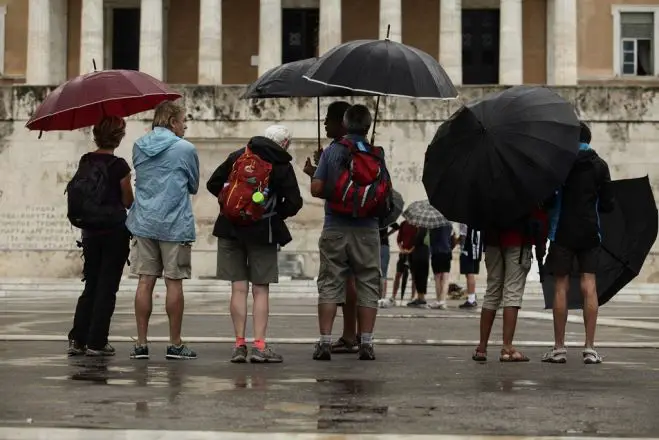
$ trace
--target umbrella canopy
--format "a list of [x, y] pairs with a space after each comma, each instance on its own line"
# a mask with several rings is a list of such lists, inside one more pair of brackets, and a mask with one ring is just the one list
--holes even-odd
[[311, 81], [322, 84], [373, 95], [383, 95], [413, 98], [454, 98], [458, 96], [458, 92], [449, 77], [434, 57], [416, 48], [385, 39], [386, 40], [361, 40], [351, 41], [335, 47], [322, 56], [303, 77]]
[[[658, 230], [658, 214], [651, 186], [648, 177], [613, 181], [612, 185], [616, 201], [614, 212], [601, 214], [602, 246], [596, 276], [599, 305], [605, 304], [638, 275], [647, 256], [656, 239]], [[575, 272], [570, 279], [570, 290], [568, 294], [568, 308], [573, 309], [583, 308], [583, 299], [580, 290], [579, 274]], [[551, 275], [547, 275], [542, 285], [546, 308], [553, 308], [553, 301], [555, 280]]]
[[240, 99], [253, 99], [299, 97], [338, 96], [346, 96], [365, 95], [362, 93], [356, 93], [346, 89], [326, 86], [321, 84], [305, 80], [302, 76], [317, 62], [318, 58], [310, 58], [280, 65], [269, 70], [247, 87], [247, 89]]
[[403, 216], [411, 225], [422, 228], [433, 229], [452, 224], [449, 220], [430, 204], [428, 200], [417, 201], [412, 202], [403, 213]]
[[379, 226], [381, 229], [389, 226], [397, 221], [403, 211], [404, 205], [404, 200], [401, 194], [397, 190], [392, 190], [393, 209], [389, 216], [384, 219], [380, 221], [380, 225]]
[[528, 214], [534, 206], [548, 197], [565, 181], [578, 152], [580, 125], [573, 106], [548, 88], [517, 86], [467, 104], [441, 125], [426, 152], [423, 176], [423, 182], [431, 204], [452, 220], [479, 228], [495, 225], [503, 226]]
[[61, 130], [73, 130], [94, 125], [105, 116], [115, 116], [124, 117], [155, 108], [162, 101], [179, 99], [182, 95], [173, 91], [164, 83], [143, 72], [128, 70], [104, 70], [79, 76], [61, 85], [49, 94], [25, 126], [29, 129], [42, 131]]

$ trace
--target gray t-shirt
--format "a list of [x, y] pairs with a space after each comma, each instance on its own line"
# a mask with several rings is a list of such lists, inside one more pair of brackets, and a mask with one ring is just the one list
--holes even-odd
[[[323, 152], [321, 156], [315, 173], [313, 178], [323, 180], [326, 184], [335, 181], [342, 170], [341, 165], [346, 159], [349, 150], [344, 146], [333, 141]], [[323, 229], [340, 226], [349, 227], [360, 227], [377, 229], [379, 226], [377, 218], [354, 218], [342, 215], [333, 214], [329, 208], [326, 200], [325, 202], [325, 216]], [[366, 138], [354, 135], [345, 136], [356, 143], [360, 142], [367, 144]]]

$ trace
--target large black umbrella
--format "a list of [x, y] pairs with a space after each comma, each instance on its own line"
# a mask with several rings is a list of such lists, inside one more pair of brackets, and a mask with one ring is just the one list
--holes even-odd
[[544, 87], [517, 86], [469, 103], [456, 112], [440, 126], [426, 153], [423, 176], [423, 182], [430, 202], [450, 220], [471, 225], [479, 229], [490, 226], [503, 226], [528, 214], [536, 204], [550, 196], [565, 180], [578, 153], [580, 126], [573, 106], [554, 92]]
[[340, 87], [348, 90], [370, 94], [414, 98], [456, 98], [458, 93], [450, 78], [434, 57], [417, 48], [385, 39], [386, 40], [361, 40], [351, 41], [335, 47], [322, 56], [309, 70], [304, 76], [310, 81], [330, 86]]
[[[602, 246], [596, 276], [599, 305], [605, 304], [626, 285], [638, 275], [647, 256], [656, 239], [658, 230], [658, 215], [655, 201], [648, 176], [641, 178], [619, 180], [612, 182], [615, 199], [615, 208], [613, 212], [601, 215]], [[569, 309], [581, 309], [583, 305], [579, 276], [576, 272], [571, 276], [568, 303]], [[552, 308], [555, 282], [553, 276], [547, 274], [542, 284], [546, 308]]]

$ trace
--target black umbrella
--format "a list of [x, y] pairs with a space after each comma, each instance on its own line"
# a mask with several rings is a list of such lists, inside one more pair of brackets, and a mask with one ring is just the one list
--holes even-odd
[[503, 226], [524, 216], [538, 203], [550, 196], [565, 180], [578, 153], [580, 126], [573, 105], [545, 87], [516, 86], [465, 105], [440, 126], [426, 153], [423, 176], [423, 182], [430, 202], [450, 220], [471, 225], [479, 229], [489, 226]]
[[[638, 275], [647, 256], [656, 239], [658, 230], [658, 214], [651, 186], [648, 177], [613, 181], [613, 191], [616, 199], [614, 212], [601, 214], [602, 246], [596, 276], [599, 305], [605, 304]], [[568, 303], [569, 309], [581, 309], [583, 305], [579, 277], [577, 273], [571, 275]], [[546, 308], [553, 308], [554, 282], [553, 276], [547, 274], [542, 285]]]

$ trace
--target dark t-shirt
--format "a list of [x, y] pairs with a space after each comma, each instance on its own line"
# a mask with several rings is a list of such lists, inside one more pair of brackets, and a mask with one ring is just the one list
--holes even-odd
[[[81, 160], [86, 159], [93, 161], [105, 162], [107, 164], [113, 163], [108, 168], [109, 185], [108, 183], [107, 203], [110, 205], [118, 204], [123, 206], [121, 186], [120, 181], [131, 173], [131, 169], [127, 162], [122, 158], [112, 154], [91, 152], [92, 153], [87, 153], [81, 157]], [[83, 231], [83, 237], [93, 235], [88, 231]], [[100, 232], [102, 231], [94, 231], [94, 235]]]

